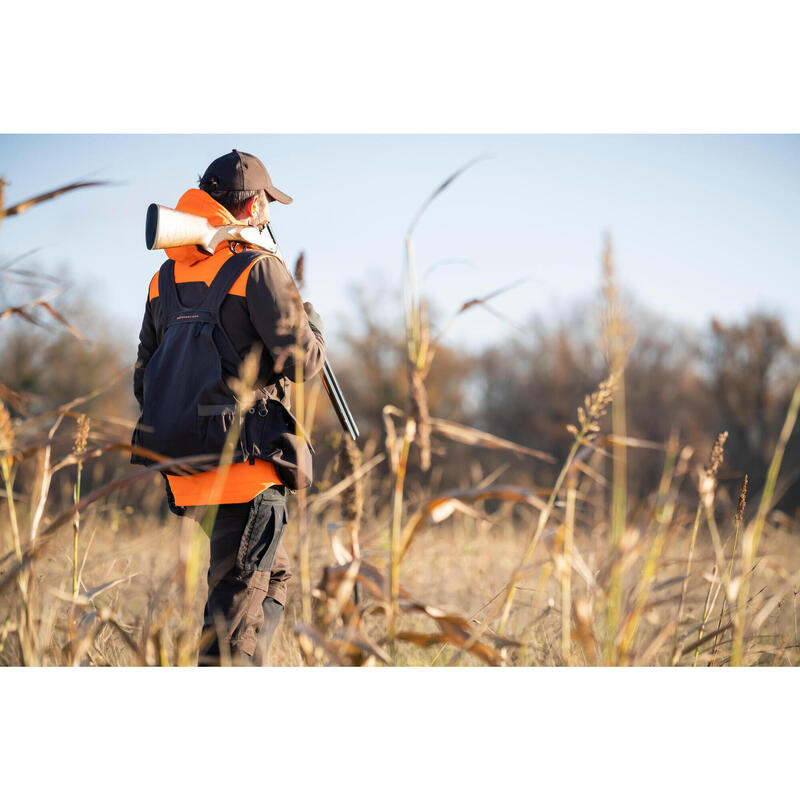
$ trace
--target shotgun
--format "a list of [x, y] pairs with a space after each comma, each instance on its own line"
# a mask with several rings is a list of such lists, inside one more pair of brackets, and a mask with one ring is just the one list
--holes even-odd
[[152, 250], [191, 245], [196, 245], [209, 254], [213, 254], [217, 246], [224, 241], [239, 241], [256, 247], [272, 254], [278, 253], [278, 247], [268, 227], [261, 229], [253, 226], [232, 224], [219, 227], [212, 226], [205, 218], [179, 211], [152, 203], [147, 210], [145, 231], [147, 249]]
[[[196, 245], [211, 255], [220, 243], [226, 241], [236, 241], [245, 243], [279, 257], [284, 264], [282, 256], [268, 223], [262, 228], [246, 225], [230, 225], [214, 227], [204, 218], [151, 203], [147, 210], [145, 230], [147, 249], [153, 250], [190, 245]], [[326, 357], [323, 368], [322, 381], [342, 428], [355, 441], [360, 433], [333, 371]]]

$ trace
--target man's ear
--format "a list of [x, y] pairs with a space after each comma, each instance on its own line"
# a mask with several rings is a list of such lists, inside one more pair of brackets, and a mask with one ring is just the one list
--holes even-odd
[[257, 213], [258, 197], [257, 195], [250, 198], [247, 202], [245, 209], [248, 218], [257, 218], [258, 214]]

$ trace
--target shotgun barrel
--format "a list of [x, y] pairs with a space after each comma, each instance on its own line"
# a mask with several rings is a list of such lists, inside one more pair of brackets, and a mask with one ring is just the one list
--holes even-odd
[[326, 358], [324, 363], [322, 379], [324, 388], [328, 394], [336, 414], [344, 431], [350, 435], [355, 442], [359, 434], [359, 430], [345, 399], [331, 366]]

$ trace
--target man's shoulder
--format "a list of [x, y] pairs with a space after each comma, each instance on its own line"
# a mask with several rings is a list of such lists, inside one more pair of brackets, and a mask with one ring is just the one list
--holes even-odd
[[279, 255], [266, 252], [262, 252], [253, 261], [248, 270], [250, 274], [254, 273], [269, 274], [276, 270], [282, 273], [286, 272], [286, 267], [282, 259]]
[[148, 300], [152, 301], [158, 297], [159, 293], [159, 282], [160, 268], [153, 276], [149, 284], [149, 289]]
[[159, 268], [152, 277], [149, 283], [148, 296], [148, 302], [151, 302], [159, 297], [159, 279], [162, 269], [171, 261], [168, 259], [163, 262]]
[[271, 268], [267, 262], [276, 258], [270, 254], [255, 250], [249, 250], [247, 251], [252, 257], [250, 263], [244, 268], [239, 276], [230, 289], [229, 294], [246, 298], [248, 290], [252, 283], [251, 277], [257, 282], [263, 280], [264, 273]]
[[279, 256], [268, 253], [261, 253], [244, 271], [232, 288], [231, 293], [240, 294], [245, 297], [249, 293], [259, 293], [266, 289], [273, 293], [283, 285], [289, 273], [284, 263]]

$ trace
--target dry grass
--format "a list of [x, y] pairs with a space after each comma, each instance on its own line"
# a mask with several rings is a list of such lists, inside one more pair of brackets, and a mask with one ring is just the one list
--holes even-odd
[[[616, 385], [611, 379], [586, 399], [570, 429], [575, 441], [554, 485], [547, 490], [497, 484], [494, 475], [482, 476], [479, 458], [473, 462], [472, 485], [432, 495], [420, 472], [409, 485], [402, 471], [414, 441], [413, 419], [407, 416], [402, 440], [390, 420], [403, 412], [386, 409], [388, 460], [371, 448], [363, 455], [350, 445], [300, 506], [296, 504], [286, 536], [289, 550], [299, 554], [305, 579], [293, 593], [271, 653], [271, 664], [436, 665], [455, 664], [532, 665], [798, 664], [797, 597], [800, 586], [798, 525], [770, 507], [782, 453], [797, 416], [800, 389], [790, 407], [765, 489], [749, 522], [743, 488], [735, 505], [726, 498], [717, 508], [717, 476], [724, 457], [724, 434], [717, 439], [707, 467], [673, 438], [663, 446], [664, 471], [656, 492], [639, 506], [617, 542], [613, 534], [613, 451], [622, 438], [602, 435], [601, 422]], [[80, 500], [76, 482], [75, 506], [44, 514], [41, 500], [54, 470], [104, 454], [86, 417], [75, 413], [78, 435], [72, 454], [53, 467], [42, 461], [41, 490], [15, 485], [15, 470], [32, 453], [42, 456], [50, 443], [27, 447], [25, 423], [12, 422], [4, 405], [0, 409], [6, 516], [0, 530], [5, 556], [0, 567], [0, 662], [7, 664], [188, 665], [195, 662], [207, 568], [205, 535], [191, 519], [165, 521], [120, 508], [113, 488], [105, 487]], [[456, 445], [516, 449], [515, 445], [458, 427]], [[160, 481], [139, 471], [116, 482], [151, 481], [149, 491], [162, 492]], [[438, 455], [447, 446], [448, 426], [435, 426]], [[531, 457], [533, 484], [541, 460]], [[640, 446], [636, 439], [625, 438], [625, 447]]]
[[[78, 614], [77, 644], [70, 645], [72, 546], [69, 526], [29, 573], [29, 609], [40, 644], [24, 659], [14, 625], [21, 598], [13, 586], [2, 591], [0, 617], [5, 621], [0, 656], [3, 664], [35, 663], [116, 665], [178, 663], [181, 635], [197, 640], [206, 588], [207, 548], [200, 526], [175, 519], [165, 523], [122, 512], [117, 516], [91, 511], [81, 519], [81, 537], [89, 543], [81, 578], [81, 595], [87, 599]], [[566, 655], [563, 649], [562, 545], [557, 524], [545, 531], [541, 549], [517, 584], [517, 600], [509, 617], [507, 635], [523, 644], [506, 652], [509, 665], [603, 664], [602, 619], [604, 583], [617, 556], [608, 541], [608, 528], [602, 521], [595, 527], [577, 524], [574, 538], [571, 590], [573, 628]], [[478, 518], [457, 516], [419, 533], [402, 564], [403, 589], [429, 606], [459, 612], [480, 625], [517, 565], [536, 511], [526, 511], [516, 519], [507, 506]], [[764, 528], [758, 563], [751, 576], [750, 624], [744, 637], [742, 664], [798, 665], [797, 596], [800, 574], [790, 566], [800, 564], [800, 532], [777, 514]], [[673, 635], [668, 632], [676, 620], [693, 521], [690, 509], [682, 508], [657, 563], [630, 653], [622, 663], [664, 665], [671, 663]], [[715, 551], [709, 535], [698, 539], [680, 630], [681, 664], [692, 664], [702, 617], [712, 620], [705, 633], [721, 633], [700, 646], [696, 664], [728, 664], [732, 655], [733, 634], [728, 613], [720, 613], [724, 596], [713, 578]], [[302, 621], [301, 596], [295, 579], [287, 609], [271, 649], [270, 664], [284, 666], [308, 663], [294, 628]], [[437, 665], [486, 663], [480, 657], [439, 642], [423, 647], [402, 640], [391, 654], [392, 663], [403, 665]], [[634, 610], [653, 536], [624, 543], [623, 610]], [[317, 580], [325, 567], [337, 562], [327, 526], [342, 520], [338, 508], [333, 506], [311, 524], [310, 572]], [[389, 556], [383, 520], [365, 520], [361, 538], [362, 558], [385, 572]], [[432, 635], [439, 629], [434, 619], [424, 612], [404, 614], [401, 630]], [[195, 546], [201, 555], [195, 569], [198, 579], [188, 605], [184, 603], [187, 580], [187, 557]], [[365, 622], [366, 636], [383, 650], [384, 619], [377, 617]], [[296, 519], [286, 532], [289, 552], [295, 551], [299, 540]], [[716, 602], [707, 610], [708, 589]]]
[[[425, 381], [437, 351], [417, 288], [412, 234], [425, 209], [464, 171], [459, 169], [427, 199], [406, 236], [405, 298], [409, 391], [404, 410], [386, 405], [384, 441], [343, 449], [335, 478], [331, 464], [315, 488], [294, 498], [286, 538], [299, 572], [270, 655], [272, 665], [417, 665], [656, 665], [799, 664], [797, 595], [800, 590], [799, 525], [773, 509], [781, 463], [800, 408], [800, 383], [792, 398], [763, 490], [746, 505], [743, 487], [738, 505], [718, 496], [718, 472], [724, 456], [725, 435], [720, 435], [707, 467], [674, 437], [662, 446], [627, 436], [625, 405], [625, 364], [632, 334], [619, 306], [609, 245], [604, 256], [604, 340], [609, 376], [577, 411], [569, 454], [549, 486], [552, 457], [429, 414]], [[0, 664], [189, 665], [196, 661], [208, 555], [204, 533], [191, 519], [166, 521], [120, 506], [118, 490], [138, 481], [152, 492], [162, 492], [160, 478], [139, 469], [81, 498], [80, 479], [85, 462], [129, 447], [79, 410], [85, 397], [37, 418], [13, 417], [0, 398], [0, 466], [3, 478], [0, 530]], [[465, 446], [473, 448], [477, 465], [468, 486], [433, 492], [427, 483], [432, 461]], [[627, 450], [642, 446], [663, 459], [663, 475], [649, 497], [631, 498], [627, 488]], [[481, 471], [479, 453], [486, 447], [529, 459], [526, 485], [502, 485]], [[320, 382], [297, 385], [296, 413], [312, 436]], [[67, 417], [79, 422], [72, 453], [53, 465], [54, 436]], [[54, 473], [75, 467], [74, 503], [58, 503], [48, 495]], [[237, 385], [242, 399], [251, 392], [254, 365], [248, 361]], [[481, 306], [482, 301], [469, 301], [459, 313]]]

